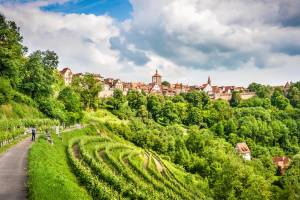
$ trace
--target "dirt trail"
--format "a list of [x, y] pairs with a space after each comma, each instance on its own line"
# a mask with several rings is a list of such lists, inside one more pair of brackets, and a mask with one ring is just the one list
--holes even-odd
[[153, 158], [153, 159], [155, 163], [157, 169], [160, 173], [164, 172], [165, 169], [164, 168], [161, 162], [154, 157]]
[[149, 160], [150, 157], [148, 153], [149, 152], [145, 152], [144, 157], [144, 165], [143, 165], [146, 170], [148, 168]]
[[26, 199], [27, 193], [27, 185], [26, 187], [27, 179], [27, 162], [28, 150], [30, 147], [32, 142], [30, 137], [28, 137], [11, 148], [6, 152], [0, 155], [0, 199], [7, 200], [22, 200]]

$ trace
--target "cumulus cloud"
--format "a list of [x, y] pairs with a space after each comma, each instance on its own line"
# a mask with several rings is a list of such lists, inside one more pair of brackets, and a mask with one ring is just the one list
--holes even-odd
[[100, 16], [80, 14], [64, 14], [45, 12], [41, 11], [36, 5], [28, 4], [22, 4], [18, 5], [10, 5], [0, 6], [0, 11], [10, 19], [14, 20], [21, 27], [21, 31], [24, 37], [24, 44], [32, 50], [42, 49], [43, 50], [49, 49], [53, 50], [59, 55], [61, 66], [70, 66], [76, 71], [87, 71], [96, 72], [103, 71], [108, 73], [118, 71], [119, 69], [117, 53], [111, 50], [109, 40], [110, 38], [118, 35], [119, 33], [118, 27], [116, 27], [112, 18], [108, 16]]
[[8, 18], [16, 21], [21, 27], [25, 45], [34, 50], [39, 49], [52, 49], [58, 53], [62, 66], [70, 66], [77, 71], [88, 71], [101, 73], [105, 76], [117, 77], [127, 81], [148, 81], [153, 71], [158, 68], [168, 81], [195, 84], [203, 83], [208, 75], [215, 77], [218, 84], [239, 84], [246, 85], [253, 81], [272, 84], [282, 84], [288, 80], [296, 81], [300, 72], [300, 0], [267, 0], [259, 1], [227, 0], [223, 1], [215, 0], [130, 0], [133, 9], [131, 18], [120, 23], [108, 15], [97, 16], [93, 15], [53, 13], [42, 11], [40, 7], [50, 3], [60, 3], [66, 0], [54, 0], [52, 1], [37, 1], [25, 4], [11, 3], [0, 4], [0, 12], [4, 13]]
[[234, 1], [200, 0], [152, 1], [142, 1], [132, 0], [133, 8], [133, 16], [131, 29], [124, 32], [128, 42], [140, 49], [145, 50], [152, 51], [165, 58], [169, 59], [182, 66], [198, 69], [205, 69], [209, 70], [220, 68], [236, 69], [254, 59], [255, 66], [260, 68], [277, 67], [281, 66], [269, 65], [274, 63], [269, 61], [273, 57], [284, 53], [287, 65], [291, 64], [289, 60], [299, 56], [300, 40], [300, 28], [296, 26], [289, 26], [288, 24], [296, 25], [299, 18], [299, 13], [300, 6], [299, 1], [293, 0], [283, 2], [278, 0], [254, 1]]
[[146, 64], [149, 60], [149, 59], [144, 52], [138, 50], [132, 49], [131, 49], [124, 44], [125, 43], [121, 41], [119, 37], [114, 37], [110, 38], [111, 49], [120, 51], [120, 60], [127, 60], [132, 61], [137, 65], [142, 65]]

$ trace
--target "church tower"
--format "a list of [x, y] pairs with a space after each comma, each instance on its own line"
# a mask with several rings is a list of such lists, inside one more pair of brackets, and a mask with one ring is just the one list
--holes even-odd
[[157, 69], [156, 72], [152, 77], [152, 84], [162, 85], [161, 84], [161, 82], [162, 76], [158, 74], [158, 73]]
[[207, 84], [211, 86], [211, 79], [209, 75], [208, 79]]

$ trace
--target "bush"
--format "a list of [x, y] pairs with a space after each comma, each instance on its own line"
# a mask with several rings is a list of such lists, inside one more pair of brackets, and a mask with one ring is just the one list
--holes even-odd
[[39, 109], [45, 114], [48, 116], [48, 117], [57, 119], [63, 122], [65, 122], [67, 118], [65, 113], [64, 110], [64, 105], [60, 102], [58, 100], [50, 98], [42, 98], [37, 100]]
[[13, 100], [18, 103], [22, 103], [32, 106], [36, 106], [35, 102], [28, 96], [16, 91], [15, 91], [13, 95]]

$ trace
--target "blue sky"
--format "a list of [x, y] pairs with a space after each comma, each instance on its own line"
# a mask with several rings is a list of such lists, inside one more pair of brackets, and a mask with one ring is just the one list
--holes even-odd
[[67, 66], [71, 68], [76, 72], [92, 72], [99, 73], [106, 77], [120, 78], [125, 81], [150, 81], [151, 75], [158, 69], [164, 80], [189, 84], [199, 84], [206, 82], [208, 75], [212, 77], [213, 83], [220, 85], [247, 85], [252, 82], [276, 85], [283, 85], [287, 81], [299, 81], [300, 67], [300, 0], [266, 0], [262, 1], [252, 0], [141, 0], [78, 0], [74, 1], [64, 0], [0, 0], [0, 12], [10, 20], [14, 20], [18, 25], [24, 38], [24, 43], [31, 51], [48, 49], [53, 50], [59, 55], [61, 68]]
[[81, 14], [79, 13], [100, 15], [107, 14], [119, 20], [123, 20], [129, 18], [130, 18], [130, 14], [132, 10], [132, 6], [128, 0], [78, 0], [74, 1], [69, 1], [65, 3], [61, 4], [57, 3], [48, 5], [49, 6], [42, 7], [42, 10], [53, 12], [72, 13], [76, 13]]

